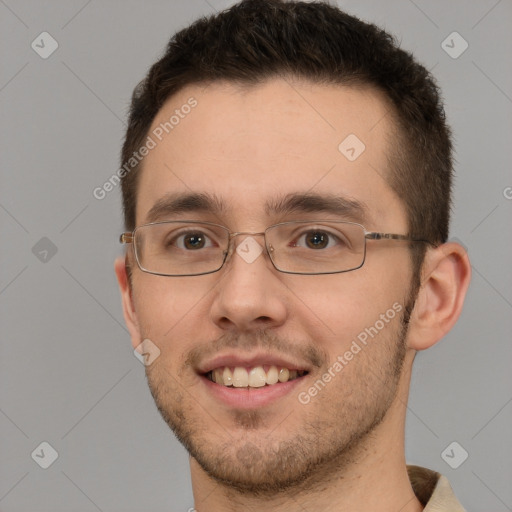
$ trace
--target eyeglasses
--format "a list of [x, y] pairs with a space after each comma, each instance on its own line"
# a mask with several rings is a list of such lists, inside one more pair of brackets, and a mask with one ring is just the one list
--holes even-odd
[[[280, 223], [269, 227], [263, 232], [230, 232], [227, 227], [213, 223], [183, 220], [151, 223], [139, 226], [134, 231], [121, 234], [120, 243], [133, 243], [136, 262], [142, 271], [152, 274], [164, 276], [194, 276], [212, 273], [219, 271], [233, 251], [232, 238], [241, 235], [256, 236], [263, 235], [267, 252], [275, 269], [283, 273], [311, 275], [342, 273], [358, 269], [363, 266], [366, 256], [366, 240], [390, 240], [431, 243], [425, 240], [413, 239], [405, 235], [375, 232], [369, 232], [360, 224], [342, 221], [294, 221]], [[259, 250], [254, 246], [246, 246], [247, 252]]]

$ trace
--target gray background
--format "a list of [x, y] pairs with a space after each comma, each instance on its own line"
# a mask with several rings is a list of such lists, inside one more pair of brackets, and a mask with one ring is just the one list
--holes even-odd
[[[233, 2], [215, 0], [157, 1], [70, 0], [62, 1], [0, 0], [1, 68], [0, 85], [2, 177], [0, 192], [1, 241], [0, 296], [2, 343], [0, 369], [0, 511], [185, 511], [192, 506], [187, 456], [159, 416], [146, 385], [143, 365], [134, 357], [124, 324], [112, 260], [122, 251], [117, 241], [122, 228], [119, 189], [99, 201], [91, 193], [116, 171], [131, 90], [162, 51], [172, 33], [198, 17], [226, 7]], [[408, 461], [444, 472], [469, 511], [501, 512], [512, 509], [512, 379], [510, 370], [512, 301], [510, 224], [512, 208], [511, 144], [512, 78], [512, 4], [510, 0], [452, 1], [338, 1], [343, 9], [387, 28], [436, 75], [444, 93], [448, 118], [455, 130], [457, 154], [457, 175], [452, 235], [468, 247], [474, 274], [462, 317], [451, 333], [433, 349], [417, 355], [407, 425], [406, 452]], [[42, 59], [30, 46], [43, 30], [49, 32], [60, 46], [48, 59]], [[59, 453], [57, 460], [45, 471], [30, 456], [43, 440]], [[453, 470], [440, 455], [453, 440], [470, 454], [466, 461]], [[441, 44], [455, 30], [470, 44], [456, 60], [446, 53]], [[458, 447], [450, 453], [452, 462], [460, 460], [463, 451]], [[447, 40], [453, 51], [461, 48], [461, 39]]]

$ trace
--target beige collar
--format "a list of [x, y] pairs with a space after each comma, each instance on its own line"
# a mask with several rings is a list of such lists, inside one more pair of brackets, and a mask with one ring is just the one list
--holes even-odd
[[437, 472], [418, 466], [408, 465], [407, 469], [412, 488], [418, 499], [424, 507], [424, 512], [466, 512], [456, 497], [447, 478]]

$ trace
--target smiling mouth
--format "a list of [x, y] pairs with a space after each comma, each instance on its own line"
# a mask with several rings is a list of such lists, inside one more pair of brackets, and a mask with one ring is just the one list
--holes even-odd
[[291, 370], [284, 367], [270, 366], [245, 367], [220, 367], [208, 372], [204, 374], [205, 378], [221, 386], [237, 388], [259, 388], [267, 386], [272, 386], [280, 383], [284, 383], [305, 376], [308, 372], [304, 370]]

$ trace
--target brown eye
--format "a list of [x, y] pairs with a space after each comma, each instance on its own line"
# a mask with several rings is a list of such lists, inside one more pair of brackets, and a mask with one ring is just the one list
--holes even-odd
[[310, 253], [315, 251], [318, 252], [325, 250], [340, 250], [345, 249], [351, 246], [349, 239], [346, 234], [341, 231], [334, 228], [332, 230], [323, 228], [323, 226], [310, 226], [309, 229], [303, 230], [296, 234], [291, 232], [288, 239], [292, 239], [288, 246], [303, 249], [307, 249]]
[[318, 231], [320, 232], [312, 232], [305, 235], [305, 240], [307, 247], [314, 249], [323, 249], [328, 245], [329, 241], [329, 236], [327, 233]]
[[204, 234], [199, 232], [200, 233], [190, 233], [182, 237], [183, 243], [183, 248], [191, 250], [198, 249], [202, 249], [206, 244], [206, 238]]

